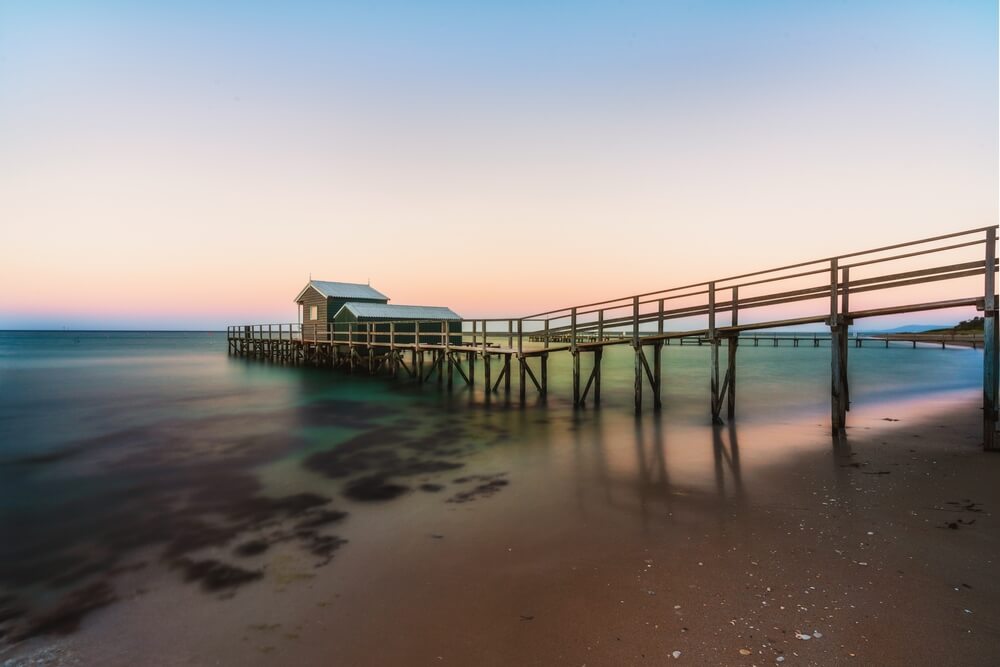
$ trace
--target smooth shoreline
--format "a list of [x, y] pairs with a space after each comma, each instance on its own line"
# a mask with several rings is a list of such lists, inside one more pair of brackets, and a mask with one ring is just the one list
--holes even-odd
[[784, 664], [997, 664], [1000, 660], [1000, 590], [990, 566], [1000, 543], [995, 515], [1000, 458], [980, 451], [978, 412], [967, 395], [936, 399], [938, 410], [921, 420], [927, 401], [866, 406], [852, 412], [847, 441], [835, 450], [820, 420], [690, 431], [690, 435], [662, 434], [649, 419], [635, 427], [632, 442], [622, 440], [629, 419], [613, 414], [530, 427], [526, 434], [538, 442], [483, 450], [469, 466], [479, 472], [510, 473], [510, 488], [466, 505], [444, 505], [436, 494], [418, 494], [403, 502], [351, 507], [351, 522], [342, 533], [351, 541], [326, 568], [316, 569], [289, 548], [270, 553], [265, 581], [243, 588], [231, 599], [211, 598], [165, 574], [137, 572], [121, 583], [134, 594], [86, 619], [78, 635], [31, 640], [11, 654], [25, 656], [48, 650], [57, 662], [176, 664], [633, 664], [671, 660], [674, 651], [693, 664]]

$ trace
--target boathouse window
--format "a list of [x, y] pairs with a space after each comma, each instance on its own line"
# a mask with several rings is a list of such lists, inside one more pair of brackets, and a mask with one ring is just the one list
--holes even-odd
[[312, 305], [309, 309], [309, 319], [314, 320], [318, 319], [318, 306]]

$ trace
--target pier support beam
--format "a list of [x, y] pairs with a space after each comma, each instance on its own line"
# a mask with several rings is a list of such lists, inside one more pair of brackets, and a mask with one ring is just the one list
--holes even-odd
[[735, 418], [736, 398], [736, 360], [738, 345], [738, 334], [729, 337], [727, 341], [727, 348], [728, 364], [725, 382], [725, 393], [727, 401], [727, 417], [731, 420]]
[[846, 413], [848, 408], [847, 367], [848, 332], [848, 320], [845, 313], [849, 310], [848, 294], [848, 282], [844, 279], [844, 301], [842, 306], [844, 314], [840, 314], [841, 304], [839, 304], [841, 279], [837, 259], [832, 259], [830, 267], [830, 315], [829, 324], [831, 331], [831, 427], [834, 436], [841, 436], [845, 434], [846, 424]]
[[526, 377], [527, 359], [521, 355], [518, 356], [519, 376], [519, 400], [522, 406], [526, 403]]
[[483, 356], [484, 378], [484, 393], [485, 399], [488, 403], [492, 394], [491, 373], [491, 355], [488, 353], [484, 353]]
[[637, 415], [641, 413], [642, 408], [643, 368], [642, 364], [643, 360], [643, 351], [640, 345], [635, 345], [634, 350], [635, 354], [634, 359], [634, 410]]
[[837, 324], [831, 326], [831, 369], [832, 377], [831, 400], [831, 424], [834, 435], [843, 435], [846, 428], [846, 414], [848, 409], [847, 354], [848, 345], [847, 334], [848, 327], [843, 317], [838, 315]]
[[603, 348], [598, 348], [595, 350], [594, 369], [594, 406], [596, 407], [600, 405], [601, 399], [601, 369], [603, 353]]
[[653, 344], [654, 361], [653, 366], [652, 388], [654, 403], [654, 409], [658, 411], [662, 408], [661, 391], [662, 352], [663, 344], [662, 340]]
[[581, 386], [580, 353], [578, 349], [571, 349], [572, 361], [572, 373], [573, 395], [573, 404], [577, 407], [581, 405]]
[[[594, 359], [592, 369], [581, 393], [575, 388], [574, 396], [575, 404], [581, 407], [585, 405], [587, 397], [590, 393], [593, 386], [594, 390], [594, 403], [595, 407], [599, 405], [600, 399], [600, 379], [603, 348], [597, 347], [592, 350], [594, 355]], [[575, 356], [574, 379], [577, 384], [581, 378], [579, 371], [579, 359], [582, 353], [578, 350]]]
[[[661, 406], [661, 373], [662, 365], [661, 361], [662, 341], [657, 341], [651, 344], [653, 357], [653, 363], [652, 368], [647, 357], [644, 346], [640, 344], [635, 347], [635, 408], [636, 414], [641, 413], [643, 397], [643, 384], [648, 381], [652, 393], [654, 410], [659, 410]], [[599, 390], [594, 402], [599, 402]], [[598, 373], [597, 379], [599, 383], [599, 369], [595, 368]]]
[[722, 404], [722, 388], [720, 384], [720, 373], [719, 350], [721, 343], [721, 339], [715, 336], [710, 339], [711, 349], [711, 364], [710, 379], [712, 420], [713, 424], [722, 424], [724, 423], [720, 416]]
[[985, 272], [985, 292], [983, 317], [984, 321], [984, 379], [983, 402], [983, 437], [984, 449], [988, 451], [1000, 451], [1000, 440], [997, 433], [999, 400], [1000, 369], [998, 369], [998, 348], [997, 309], [995, 289], [996, 239], [996, 228], [989, 228], [986, 233]]
[[543, 353], [540, 357], [541, 394], [543, 401], [547, 396], [548, 373], [547, 369], [548, 353]]
[[719, 353], [720, 340], [716, 331], [716, 314], [715, 305], [716, 301], [715, 282], [709, 284], [708, 291], [708, 314], [709, 318], [708, 329], [709, 342], [711, 347], [710, 389], [711, 395], [711, 412], [713, 424], [722, 424], [723, 422], [720, 416], [722, 401], [720, 382]]

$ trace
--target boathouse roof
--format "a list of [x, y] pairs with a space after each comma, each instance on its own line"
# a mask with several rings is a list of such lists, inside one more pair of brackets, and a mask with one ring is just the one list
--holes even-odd
[[311, 280], [294, 300], [299, 301], [307, 290], [311, 287], [327, 298], [348, 299], [376, 299], [388, 301], [388, 297], [368, 285], [351, 283], [316, 280]]
[[348, 302], [342, 306], [336, 315], [346, 312], [350, 313], [358, 319], [409, 320], [461, 320], [460, 316], [447, 307], [406, 305], [394, 305], [374, 303], [360, 303]]

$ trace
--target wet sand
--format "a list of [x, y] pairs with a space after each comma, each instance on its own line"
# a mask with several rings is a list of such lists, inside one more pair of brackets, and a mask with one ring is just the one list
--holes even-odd
[[[544, 424], [532, 410], [488, 415], [511, 442], [483, 449], [464, 461], [462, 470], [418, 470], [402, 497], [358, 500], [345, 490], [327, 510], [339, 536], [328, 565], [294, 539], [247, 547], [247, 569], [260, 575], [231, 588], [191, 585], [174, 569], [151, 566], [123, 572], [115, 579], [116, 602], [84, 616], [76, 634], [32, 637], [0, 658], [40, 658], [54, 664], [539, 665], [726, 664], [1000, 665], [1000, 584], [994, 572], [1000, 533], [995, 514], [1000, 498], [1000, 456], [982, 453], [975, 399], [965, 394], [939, 400], [874, 406], [852, 410], [848, 438], [835, 446], [827, 434], [826, 419], [679, 429], [648, 414], [637, 422], [620, 413], [555, 413]], [[329, 488], [316, 460], [293, 483], [299, 493]], [[186, 577], [213, 576], [212, 567], [192, 565]], [[156, 563], [154, 552], [132, 560]], [[244, 535], [224, 553], [248, 542]], [[211, 547], [197, 561], [213, 558]]]

